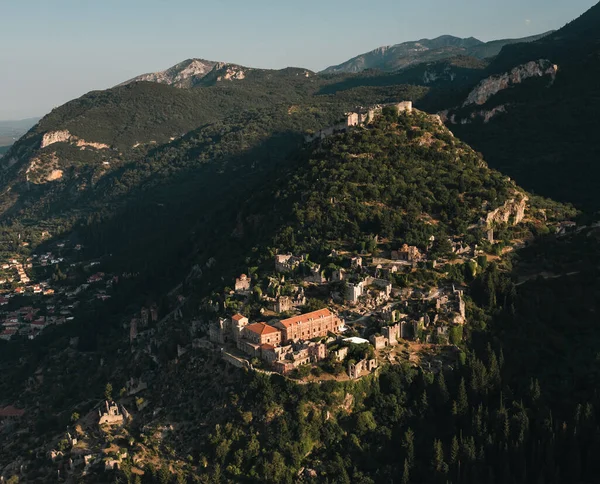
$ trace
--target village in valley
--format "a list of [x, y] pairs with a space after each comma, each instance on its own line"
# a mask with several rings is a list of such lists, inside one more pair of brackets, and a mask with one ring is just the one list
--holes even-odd
[[[132, 274], [113, 275], [104, 273], [98, 269], [101, 263], [99, 260], [85, 260], [82, 245], [65, 241], [59, 241], [53, 243], [43, 251], [14, 253], [0, 264], [0, 339], [7, 341], [19, 337], [34, 339], [46, 328], [74, 321], [77, 308], [82, 304], [101, 302], [110, 299], [113, 286], [121, 278], [132, 278]], [[25, 248], [29, 247], [29, 242], [22, 242], [21, 246]]]

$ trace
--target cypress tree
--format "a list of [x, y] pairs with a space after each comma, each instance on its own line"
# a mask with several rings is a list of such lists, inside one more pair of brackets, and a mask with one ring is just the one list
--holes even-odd
[[406, 458], [410, 467], [414, 466], [414, 432], [409, 428], [404, 435], [404, 440], [402, 445], [405, 450], [406, 454]]
[[467, 412], [468, 408], [468, 399], [465, 382], [464, 377], [462, 377], [460, 382], [458, 390], [457, 405], [457, 410], [459, 415], [463, 415]]
[[404, 484], [410, 484], [410, 465], [408, 459], [404, 459], [404, 465], [401, 483]]

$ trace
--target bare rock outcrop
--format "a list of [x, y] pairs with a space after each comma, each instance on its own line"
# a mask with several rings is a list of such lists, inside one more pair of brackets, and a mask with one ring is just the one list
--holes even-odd
[[53, 169], [46, 177], [46, 181], [51, 182], [49, 181], [54, 181], [62, 178], [63, 175], [63, 171], [59, 169]]
[[456, 73], [452, 71], [451, 66], [446, 66], [442, 72], [436, 72], [434, 68], [434, 70], [426, 70], [423, 75], [423, 83], [426, 85], [440, 81], [453, 82], [456, 78]]
[[497, 224], [507, 224], [516, 225], [523, 221], [529, 198], [524, 193], [517, 193], [515, 198], [509, 199], [500, 207], [488, 213], [485, 217], [483, 221], [487, 228], [491, 228]]
[[98, 149], [98, 150], [105, 149], [110, 149], [109, 145], [103, 143], [95, 142], [89, 142], [82, 139], [77, 139], [76, 144], [76, 146], [80, 147], [81, 149], [85, 149], [86, 147]]
[[45, 133], [40, 144], [40, 149], [43, 149], [55, 143], [64, 142], [74, 143], [78, 147], [82, 149], [88, 148], [101, 149], [110, 149], [109, 145], [104, 143], [87, 141], [71, 134], [68, 130], [61, 130], [59, 131], [53, 131]]
[[170, 85], [177, 87], [184, 87], [186, 83], [194, 79], [200, 79], [207, 75], [217, 64], [216, 62], [202, 59], [188, 59], [166, 70], [158, 72], [143, 74], [119, 85], [125, 85], [130, 83], [143, 81], [148, 82], [153, 82]]
[[215, 71], [219, 71], [222, 70], [221, 74], [216, 79], [217, 81], [230, 80], [243, 80], [246, 76], [246, 72], [242, 67], [234, 65], [229, 65], [224, 63], [220, 63], [215, 66]]
[[501, 113], [506, 113], [506, 105], [500, 105], [490, 110], [477, 112], [477, 115], [483, 118], [484, 123], [489, 123], [490, 120], [497, 115]]
[[56, 153], [52, 153], [49, 155], [42, 156], [32, 158], [25, 172], [26, 180], [31, 183], [38, 184], [42, 184], [61, 179], [63, 176], [63, 171], [58, 167], [59, 161]]
[[43, 149], [55, 143], [60, 142], [68, 142], [72, 136], [68, 130], [62, 130], [58, 131], [48, 132], [44, 134], [40, 145], [40, 149]]
[[506, 73], [489, 77], [481, 81], [471, 92], [463, 104], [463, 107], [475, 104], [478, 105], [483, 105], [493, 96], [499, 92], [513, 86], [521, 83], [528, 78], [549, 76], [553, 82], [558, 70], [558, 66], [545, 59], [536, 60], [518, 66]]
[[483, 120], [483, 123], [486, 124], [499, 114], [503, 114], [507, 112], [507, 105], [503, 104], [495, 107], [489, 110], [485, 110], [473, 111], [469, 116], [465, 118], [457, 119], [456, 114], [453, 114], [448, 117], [448, 110], [439, 114], [444, 120], [456, 125], [457, 124], [463, 124], [461, 125], [469, 124], [477, 120]]

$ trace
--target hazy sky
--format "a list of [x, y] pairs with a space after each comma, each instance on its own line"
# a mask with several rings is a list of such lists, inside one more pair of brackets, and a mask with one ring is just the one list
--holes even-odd
[[54, 107], [91, 90], [107, 88], [142, 73], [164, 69], [187, 58], [195, 57], [265, 68], [296, 66], [319, 70], [380, 46], [447, 34], [463, 37], [473, 36], [485, 41], [500, 38], [525, 36], [559, 28], [595, 4], [597, 0], [238, 0], [0, 0], [0, 119], [15, 119], [45, 114]]

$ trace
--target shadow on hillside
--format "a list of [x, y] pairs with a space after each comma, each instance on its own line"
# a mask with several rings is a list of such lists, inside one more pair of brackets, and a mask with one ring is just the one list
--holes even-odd
[[[408, 97], [414, 102], [416, 107], [425, 111], [433, 113], [443, 109], [447, 109], [460, 104], [468, 94], [469, 90], [483, 77], [485, 70], [452, 66], [455, 77], [450, 80], [441, 79], [431, 82], [424, 82], [424, 73], [426, 68], [423, 64], [394, 73], [387, 73], [376, 71], [352, 75], [336, 76], [341, 79], [324, 86], [318, 91], [316, 95], [338, 95], [342, 93], [364, 89], [399, 87], [412, 88], [406, 92]], [[390, 97], [389, 102], [398, 100]], [[335, 81], [335, 76], [331, 76]]]
[[[246, 258], [252, 249], [271, 240], [278, 224], [268, 216], [276, 209], [272, 193], [276, 188], [277, 181], [291, 172], [302, 156], [290, 157], [291, 152], [304, 145], [303, 136], [296, 131], [275, 133], [240, 153], [190, 167], [166, 177], [159, 173], [150, 175], [144, 185], [116, 199], [101, 213], [91, 213], [73, 228], [71, 238], [84, 246], [86, 260], [101, 260], [101, 265], [96, 268], [109, 274], [138, 273], [134, 279], [122, 278], [109, 300], [83, 309], [76, 314], [76, 322], [51, 329], [32, 342], [15, 342], [0, 361], [14, 361], [23, 350], [34, 356], [32, 366], [44, 355], [69, 345], [69, 338], [79, 336], [79, 351], [94, 351], [101, 340], [117, 335], [122, 338], [123, 318], [152, 302], [165, 307], [169, 306], [167, 293], [178, 284], [183, 283], [187, 293], [195, 297], [209, 295], [213, 289], [221, 288], [247, 269], [250, 262]], [[66, 237], [58, 235], [40, 245], [39, 250], [49, 250]], [[111, 175], [111, 182], [125, 176], [132, 163]], [[191, 279], [187, 277], [195, 264], [199, 264], [201, 278]], [[27, 366], [17, 373], [19, 377], [33, 373], [32, 367]], [[240, 220], [242, 205], [244, 218]]]
[[598, 356], [598, 346], [600, 342], [600, 328], [597, 318], [600, 296], [599, 274], [597, 268], [579, 273], [544, 279], [540, 277], [518, 286], [513, 315], [508, 311], [498, 317], [493, 326], [492, 331], [504, 353], [507, 374], [512, 388], [527, 392], [532, 379], [537, 379], [544, 390], [544, 397], [558, 407], [569, 408], [573, 405], [590, 400], [596, 396], [596, 389], [600, 383], [600, 362]]
[[[117, 209], [78, 227], [78, 235], [89, 251], [91, 257], [103, 257], [112, 254], [107, 263], [110, 268], [144, 273], [147, 279], [147, 290], [158, 294], [182, 279], [196, 260], [217, 259], [221, 272], [226, 273], [236, 267], [242, 270], [246, 264], [241, 254], [247, 254], [255, 241], [233, 236], [240, 207], [256, 192], [270, 188], [266, 181], [287, 168], [288, 155], [296, 148], [303, 145], [303, 136], [294, 132], [280, 132], [241, 152], [200, 163], [193, 163], [187, 168], [171, 173], [161, 170], [149, 175], [135, 188], [113, 201]], [[128, 165], [102, 184], [108, 185], [127, 174]]]
[[375, 70], [371, 70], [358, 74], [336, 75], [327, 75], [333, 80], [340, 77], [340, 80], [324, 86], [319, 89], [316, 95], [332, 95], [344, 91], [354, 89], [361, 87], [387, 87], [402, 84], [407, 84], [405, 75], [401, 73], [394, 73], [390, 74]]

